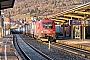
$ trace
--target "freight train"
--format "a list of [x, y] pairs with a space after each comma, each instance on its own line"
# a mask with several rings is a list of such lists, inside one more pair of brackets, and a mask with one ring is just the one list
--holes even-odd
[[[19, 33], [23, 34], [24, 34], [24, 33], [37, 39], [42, 39], [44, 41], [48, 41], [48, 39], [51, 39], [52, 41], [59, 37], [59, 36], [63, 36], [63, 30], [64, 32], [63, 28], [63, 24], [61, 25], [62, 24], [58, 25], [60, 24], [54, 24], [56, 23], [52, 20], [47, 19], [43, 19], [43, 20], [36, 21], [34, 22], [32, 21], [25, 25], [29, 27], [22, 26], [20, 29], [19, 31], [19, 29], [11, 30], [12, 33], [17, 33], [21, 34]], [[70, 37], [71, 35], [71, 26], [69, 24], [65, 24], [65, 37]], [[90, 38], [90, 30], [89, 32], [90, 28], [90, 24], [89, 21], [85, 28], [85, 34], [86, 38]], [[81, 29], [82, 31], [82, 28]], [[74, 32], [75, 32], [75, 31], [74, 30]], [[81, 36], [82, 36], [82, 35], [81, 34]]]
[[53, 41], [56, 39], [55, 28], [55, 22], [53, 20], [45, 19], [41, 19], [43, 20], [41, 20], [33, 22], [32, 20], [30, 24], [29, 22], [29, 28], [31, 29], [25, 29], [30, 31], [26, 34], [28, 34], [33, 37], [37, 39], [41, 39], [43, 41], [50, 41], [48, 40]]
[[[43, 41], [48, 41], [48, 39], [52, 40], [52, 41], [61, 36], [63, 36], [63, 25], [58, 25], [60, 24], [55, 25], [55, 22], [53, 20], [43, 19], [43, 20], [32, 22], [34, 21], [32, 21], [27, 24], [24, 24], [26, 25], [21, 28], [23, 30], [21, 30], [20, 29], [17, 33], [23, 33], [37, 39], [41, 39]], [[70, 35], [70, 26], [67, 24], [65, 24], [65, 34], [68, 38]], [[19, 31], [21, 31], [21, 32], [19, 32]], [[24, 28], [24, 31], [23, 29]], [[16, 32], [16, 31], [15, 30], [15, 32]]]

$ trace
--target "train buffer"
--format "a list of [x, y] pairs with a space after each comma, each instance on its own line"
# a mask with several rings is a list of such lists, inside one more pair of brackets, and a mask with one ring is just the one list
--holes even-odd
[[66, 40], [56, 40], [56, 42], [63, 44], [64, 44], [78, 48], [90, 51], [90, 40], [88, 39], [83, 40], [85, 41], [74, 39], [70, 39]]

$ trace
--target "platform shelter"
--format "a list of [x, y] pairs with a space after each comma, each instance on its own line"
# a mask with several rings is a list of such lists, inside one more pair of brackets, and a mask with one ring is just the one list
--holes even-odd
[[86, 35], [85, 30], [86, 26], [90, 25], [89, 24], [90, 16], [90, 2], [87, 3], [82, 5], [81, 5], [71, 9], [65, 11], [57, 14], [55, 15], [50, 16], [52, 17], [48, 17], [53, 20], [62, 22], [63, 24], [63, 31], [64, 29], [63, 34], [64, 38], [65, 36], [65, 26], [64, 26], [67, 21], [68, 21], [70, 26], [71, 26], [71, 38], [74, 39], [72, 38], [85, 40], [85, 35], [86, 37], [85, 33]]

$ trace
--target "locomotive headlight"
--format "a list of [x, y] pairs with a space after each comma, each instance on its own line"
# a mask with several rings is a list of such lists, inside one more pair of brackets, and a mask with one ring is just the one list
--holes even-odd
[[55, 33], [55, 31], [52, 32]]
[[43, 33], [43, 31], [40, 32]]

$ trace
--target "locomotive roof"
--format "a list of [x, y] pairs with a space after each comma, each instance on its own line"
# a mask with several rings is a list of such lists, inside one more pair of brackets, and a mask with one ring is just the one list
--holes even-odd
[[42, 21], [40, 22], [47, 21], [54, 21], [52, 20], [44, 19], [39, 21]]

